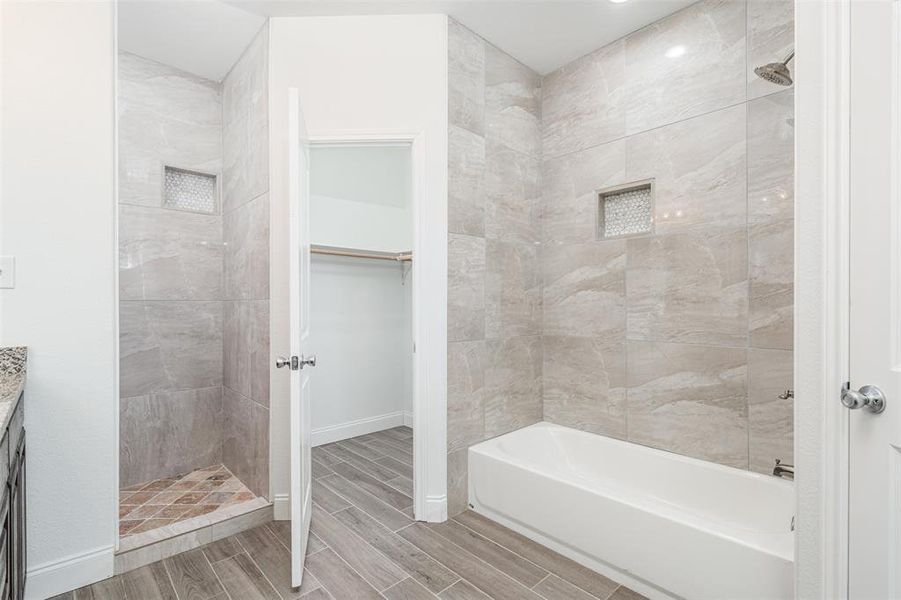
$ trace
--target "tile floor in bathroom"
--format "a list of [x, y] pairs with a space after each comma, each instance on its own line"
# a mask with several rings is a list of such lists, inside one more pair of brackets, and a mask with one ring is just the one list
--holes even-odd
[[223, 465], [214, 465], [168, 478], [137, 484], [120, 490], [119, 505], [119, 536], [123, 538], [211, 513], [226, 507], [251, 500], [257, 496]]
[[297, 590], [290, 586], [290, 522], [275, 521], [61, 596], [52, 600], [273, 600], [302, 598], [308, 600], [435, 600], [643, 600], [642, 596], [470, 510], [444, 523], [425, 523], [412, 521], [412, 430], [402, 427], [314, 448], [313, 516], [303, 585]]

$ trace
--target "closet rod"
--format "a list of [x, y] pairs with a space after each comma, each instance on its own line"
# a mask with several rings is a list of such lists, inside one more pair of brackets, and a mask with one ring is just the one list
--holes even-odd
[[408, 261], [412, 261], [412, 252], [402, 252], [396, 253], [373, 251], [318, 245], [311, 245], [311, 253], [328, 255], [385, 260], [389, 260], [399, 262]]

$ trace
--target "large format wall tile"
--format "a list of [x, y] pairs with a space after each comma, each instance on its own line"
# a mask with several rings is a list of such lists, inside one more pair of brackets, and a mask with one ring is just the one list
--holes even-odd
[[200, 389], [148, 395], [121, 399], [120, 408], [120, 488], [165, 477], [220, 463], [222, 459], [221, 445], [222, 433], [222, 392], [220, 386]]
[[222, 384], [222, 303], [218, 301], [128, 301], [120, 303], [120, 397], [135, 397], [155, 392], [185, 390], [218, 386]]
[[485, 132], [485, 111], [486, 43], [478, 36], [452, 19], [448, 19], [448, 117], [449, 123], [483, 136]]
[[623, 40], [619, 40], [565, 65], [545, 77], [542, 82], [542, 107], [543, 155], [546, 160], [579, 150], [583, 150], [624, 136], [626, 123], [626, 97], [625, 46]]
[[486, 341], [487, 363], [485, 378], [484, 424], [486, 437], [493, 437], [540, 421], [542, 417], [541, 371], [543, 359], [541, 337], [536, 335], [492, 340]]
[[541, 201], [540, 172], [540, 162], [538, 158], [513, 150], [502, 144], [491, 141], [486, 157], [485, 188], [485, 237], [492, 239], [530, 243], [538, 243], [541, 238], [540, 207]]
[[455, 341], [483, 339], [485, 335], [485, 288], [486, 246], [484, 238], [462, 235], [448, 234], [448, 341]]
[[468, 449], [461, 449], [449, 453], [447, 457], [447, 474], [448, 516], [451, 517], [463, 512], [468, 506]]
[[742, 346], [747, 344], [748, 306], [748, 281], [747, 232], [742, 228], [685, 233], [628, 240], [626, 284], [627, 294], [627, 325], [629, 339]]
[[749, 209], [750, 299], [750, 345], [754, 347], [791, 349], [793, 345], [793, 246], [794, 242], [793, 197], [793, 90], [787, 90], [748, 102], [749, 128], [748, 146], [749, 170], [748, 203]]
[[752, 227], [750, 231], [749, 244], [750, 275], [749, 322], [749, 342], [751, 347], [793, 349], [793, 328], [794, 290], [793, 285], [794, 221], [790, 218]]
[[629, 137], [626, 141], [626, 182], [654, 179], [655, 193], [656, 233], [661, 234], [712, 227], [744, 227], [747, 221], [746, 110], [743, 104]]
[[121, 205], [119, 221], [119, 274], [120, 300], [218, 300], [222, 293], [222, 219], [217, 215], [206, 215], [149, 207]]
[[794, 218], [794, 136], [793, 89], [782, 91], [747, 103], [748, 121], [748, 190], [749, 224], [753, 226], [774, 221]]
[[222, 137], [223, 151], [223, 213], [227, 213], [267, 191], [269, 183], [268, 94], [268, 22], [263, 27], [225, 78], [222, 85], [223, 125]]
[[451, 342], [448, 346], [448, 379], [447, 402], [448, 406], [447, 427], [447, 447], [449, 452], [467, 448], [471, 444], [481, 441], [484, 437], [484, 404], [486, 392], [486, 370], [487, 364], [486, 341], [481, 340], [466, 342]]
[[263, 194], [250, 202], [243, 204], [223, 217], [224, 261], [224, 298], [231, 300], [269, 299], [269, 194]]
[[626, 134], [633, 134], [745, 101], [746, 85], [745, 67], [746, 23], [746, 9], [744, 1], [726, 0], [703, 0], [625, 37], [626, 99]]
[[703, 459], [741, 468], [748, 467], [747, 350], [743, 348], [728, 348], [666, 343], [630, 341], [628, 345], [628, 440]]
[[223, 311], [223, 385], [265, 406], [269, 406], [269, 300], [260, 301], [225, 301]]
[[219, 84], [126, 52], [119, 52], [119, 106], [118, 110], [119, 148], [119, 202], [161, 207], [164, 165], [216, 174], [221, 170], [221, 128], [222, 98]]
[[558, 158], [544, 160], [542, 166], [542, 211], [544, 242], [549, 245], [558, 244], [594, 242], [597, 237], [598, 190], [626, 183], [625, 176], [625, 142], [619, 141], [591, 148]]
[[793, 455], [793, 400], [779, 398], [785, 391], [793, 388], [793, 351], [750, 348], [748, 352], [749, 402], [749, 440], [750, 470], [768, 474], [772, 473], [776, 458], [787, 464], [794, 464]]
[[541, 329], [540, 267], [538, 260], [538, 251], [536, 245], [511, 243], [487, 239], [486, 248], [486, 260], [485, 307], [486, 313], [485, 334], [487, 338], [502, 338], [527, 335], [540, 335]]
[[[794, 48], [794, 2], [790, 0], [747, 0], [748, 7], [747, 76], [747, 88], [748, 98], [755, 98], [784, 89], [784, 87], [766, 81], [756, 76], [754, 72], [755, 67], [784, 60]], [[789, 70], [794, 73], [794, 62], [789, 62]]]
[[486, 139], [532, 157], [539, 157], [541, 152], [540, 121], [540, 76], [494, 46], [487, 43], [485, 50], [485, 101]]
[[624, 343], [611, 342], [605, 337], [574, 337], [545, 335], [543, 339], [543, 419], [559, 424], [595, 433], [621, 438], [626, 436], [625, 410], [626, 406], [626, 356]]
[[223, 388], [222, 402], [223, 408], [223, 434], [222, 449], [223, 463], [249, 488], [258, 495], [268, 496], [269, 490], [268, 475], [269, 453], [269, 412], [267, 408], [227, 388]]
[[448, 232], [484, 236], [485, 232], [485, 192], [486, 146], [485, 139], [481, 136], [461, 127], [449, 125], [448, 136], [449, 140], [448, 155]]
[[583, 244], [549, 246], [542, 249], [543, 317], [543, 335], [566, 336], [592, 336], [615, 340], [624, 339], [626, 322], [625, 293], [626, 241], [613, 240]]

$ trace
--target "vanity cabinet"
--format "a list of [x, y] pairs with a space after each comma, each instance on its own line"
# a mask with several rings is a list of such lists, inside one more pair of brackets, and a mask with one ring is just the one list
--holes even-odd
[[24, 596], [26, 568], [25, 488], [26, 460], [23, 402], [21, 397], [0, 443], [0, 477], [6, 481], [0, 502], [0, 568], [3, 572], [0, 576], [0, 600], [22, 600]]

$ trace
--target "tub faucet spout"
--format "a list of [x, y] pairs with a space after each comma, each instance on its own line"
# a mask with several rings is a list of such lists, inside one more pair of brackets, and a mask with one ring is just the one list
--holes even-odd
[[773, 471], [773, 475], [781, 478], [785, 478], [793, 480], [794, 476], [794, 465], [786, 464], [782, 463], [780, 459], [775, 459], [775, 465]]

